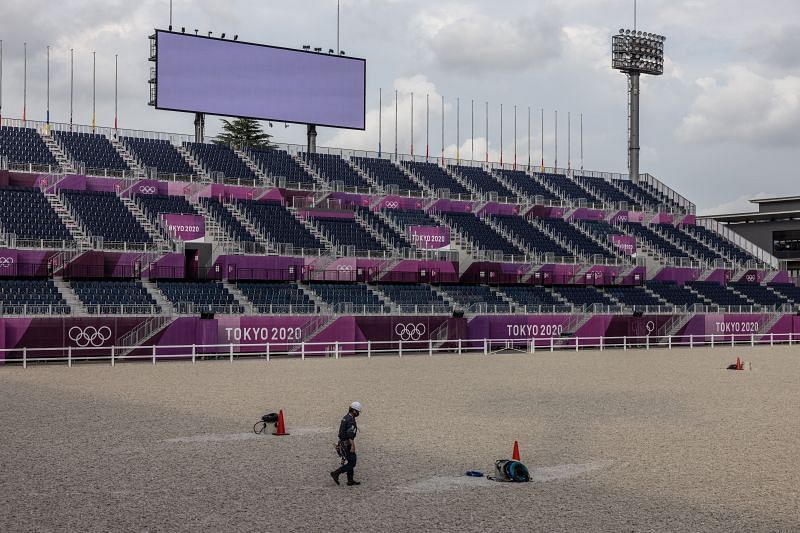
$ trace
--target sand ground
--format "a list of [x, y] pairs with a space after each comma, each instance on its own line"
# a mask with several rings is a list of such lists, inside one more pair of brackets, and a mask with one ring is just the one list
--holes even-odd
[[[48, 366], [0, 369], [0, 446], [0, 531], [423, 531], [799, 531], [800, 523], [800, 348], [538, 353], [534, 355], [456, 356], [297, 361], [253, 361], [106, 365]], [[335, 427], [350, 401], [357, 399], [365, 405], [358, 442], [360, 487], [334, 486], [327, 473], [338, 465], [333, 450]], [[493, 460], [510, 456], [515, 438], [534, 479], [529, 485], [505, 484], [463, 477], [465, 470], [491, 471]], [[255, 436], [250, 429], [262, 413], [285, 409], [290, 437]], [[738, 355], [753, 363], [750, 373], [721, 370]]]

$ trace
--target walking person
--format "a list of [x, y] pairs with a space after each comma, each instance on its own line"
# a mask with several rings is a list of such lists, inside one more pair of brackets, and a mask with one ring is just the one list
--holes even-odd
[[362, 410], [362, 406], [360, 402], [354, 401], [350, 406], [347, 414], [342, 418], [339, 429], [338, 436], [339, 441], [337, 447], [340, 455], [345, 461], [340, 468], [330, 473], [330, 475], [335, 483], [339, 485], [339, 476], [344, 473], [347, 477], [347, 486], [360, 485], [360, 482], [354, 481], [354, 470], [357, 460], [355, 440], [358, 430], [356, 419], [360, 414]]

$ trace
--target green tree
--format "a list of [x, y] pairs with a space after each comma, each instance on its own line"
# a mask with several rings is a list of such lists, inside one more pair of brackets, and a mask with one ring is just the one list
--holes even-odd
[[260, 149], [265, 149], [272, 148], [270, 139], [272, 135], [265, 133], [258, 121], [252, 119], [238, 118], [231, 121], [222, 118], [222, 126], [223, 131], [212, 141], [216, 144], [223, 144], [238, 149], [245, 149], [249, 148]]

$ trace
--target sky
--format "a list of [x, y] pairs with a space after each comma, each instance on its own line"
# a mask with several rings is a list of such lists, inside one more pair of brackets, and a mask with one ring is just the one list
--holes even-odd
[[[436, 154], [442, 151], [442, 95], [444, 99], [444, 149], [447, 156], [483, 159], [487, 150], [486, 101], [489, 106], [488, 150], [492, 161], [501, 158], [500, 109], [503, 105], [502, 151], [504, 162], [514, 161], [514, 106], [517, 110], [516, 150], [518, 163], [539, 160], [552, 167], [555, 159], [555, 111], [558, 115], [558, 166], [582, 167], [592, 170], [627, 172], [627, 83], [624, 75], [610, 68], [610, 36], [633, 25], [633, 0], [341, 0], [340, 47], [349, 55], [367, 58], [366, 131], [319, 128], [318, 145], [378, 151], [380, 116], [382, 149], [395, 151], [395, 94], [398, 90], [397, 146], [400, 153], [409, 153], [411, 142], [411, 96], [414, 92], [414, 152]], [[753, 211], [749, 198], [798, 194], [795, 161], [800, 142], [800, 4], [795, 0], [639, 0], [638, 28], [667, 36], [665, 71], [662, 77], [643, 77], [641, 104], [641, 170], [655, 176], [697, 204], [699, 214]], [[191, 134], [193, 115], [148, 107], [148, 35], [169, 24], [169, 0], [31, 1], [5, 3], [0, 20], [0, 38], [3, 42], [2, 117], [21, 118], [23, 105], [23, 41], [28, 49], [27, 119], [45, 120], [47, 49], [50, 45], [50, 114], [53, 122], [69, 122], [69, 49], [74, 49], [74, 122], [90, 124], [92, 113], [92, 51], [97, 53], [97, 125], [112, 126], [114, 121], [114, 55], [119, 56], [119, 127]], [[239, 36], [240, 40], [300, 48], [303, 44], [336, 49], [336, 0], [206, 1], [173, 0], [173, 27]], [[264, 123], [276, 143], [305, 143], [305, 126]], [[219, 117], [207, 117], [207, 135], [219, 132]], [[426, 94], [430, 103], [430, 122], [426, 136]], [[544, 109], [544, 151], [542, 155], [541, 114]], [[533, 126], [528, 136], [528, 108]], [[583, 141], [579, 131], [583, 115]]]

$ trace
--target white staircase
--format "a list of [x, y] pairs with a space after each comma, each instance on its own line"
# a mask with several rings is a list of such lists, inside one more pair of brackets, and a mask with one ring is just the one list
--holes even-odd
[[45, 193], [45, 197], [66, 227], [75, 241], [82, 245], [89, 245], [89, 239], [87, 235], [83, 230], [77, 220], [73, 216], [71, 212], [63, 202], [58, 194], [52, 193]]
[[63, 297], [67, 304], [71, 309], [73, 315], [88, 315], [88, 311], [87, 308], [67, 282], [59, 278], [52, 278], [53, 282], [62, 297]]
[[158, 288], [154, 281], [147, 279], [143, 279], [139, 281], [160, 308], [161, 308], [161, 315], [170, 315], [174, 314], [174, 309], [172, 304]]
[[252, 301], [234, 284], [227, 280], [222, 280], [222, 284], [225, 289], [232, 294], [237, 302], [236, 303], [243, 306], [245, 310], [245, 314], [251, 315], [257, 313], [256, 309]]
[[157, 246], [161, 249], [169, 249], [173, 247], [171, 245], [167, 240], [162, 232], [162, 228], [153, 224], [141, 210], [134, 200], [130, 198], [122, 197], [118, 197], [137, 221], [145, 230]]
[[234, 218], [238, 220], [247, 231], [251, 235], [255, 238], [257, 243], [261, 244], [267, 250], [271, 249], [270, 243], [243, 212], [241, 211], [236, 203], [232, 201], [226, 201], [223, 206], [232, 214]]
[[242, 150], [237, 149], [233, 149], [233, 151], [245, 164], [259, 179], [264, 184], [274, 185], [269, 179], [265, 172], [251, 159], [247, 153]]
[[123, 160], [133, 172], [134, 176], [142, 178], [146, 176], [145, 170], [136, 159], [118, 139], [111, 137], [109, 139], [111, 144], [122, 158]]
[[39, 133], [47, 147], [65, 173], [70, 173], [75, 172], [75, 166], [65, 151], [52, 133], [44, 134], [46, 133]]
[[175, 147], [178, 152], [187, 162], [200, 179], [204, 181], [211, 181], [210, 174], [205, 169], [199, 160], [198, 161], [184, 145], [175, 145]]

